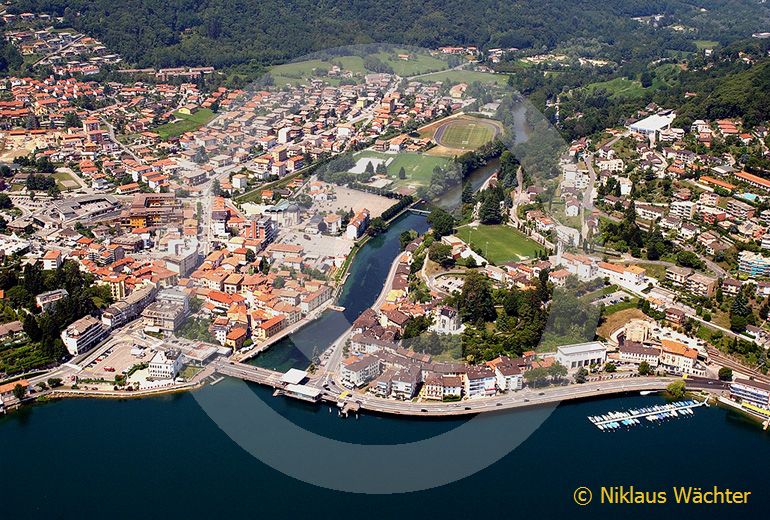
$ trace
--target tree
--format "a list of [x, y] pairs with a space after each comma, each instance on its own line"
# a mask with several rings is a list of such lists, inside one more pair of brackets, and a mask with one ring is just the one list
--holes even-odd
[[431, 261], [438, 263], [445, 268], [449, 267], [454, 264], [454, 260], [451, 254], [452, 250], [451, 246], [435, 240], [430, 246], [428, 252], [428, 256]]
[[615, 364], [611, 362], [609, 362], [605, 364], [604, 371], [608, 373], [612, 373], [616, 372], [617, 368]]
[[470, 182], [466, 182], [463, 187], [461, 198], [462, 203], [468, 204], [473, 202], [474, 194], [473, 189]]
[[13, 394], [17, 399], [22, 400], [26, 393], [26, 391], [25, 387], [18, 383], [14, 386], [13, 390]]
[[9, 196], [5, 193], [0, 193], [0, 209], [9, 209], [13, 207], [13, 203]]
[[386, 222], [380, 217], [376, 217], [371, 220], [367, 229], [367, 233], [371, 236], [375, 236], [380, 234], [387, 230], [388, 226]]
[[646, 376], [651, 374], [652, 370], [651, 371], [651, 367], [647, 361], [642, 361], [639, 366], [638, 369], [638, 374], [642, 376]]
[[675, 399], [680, 399], [684, 397], [686, 393], [686, 385], [684, 380], [680, 380], [673, 382], [667, 386], [667, 392]]
[[584, 367], [580, 367], [576, 373], [574, 377], [575, 383], [581, 384], [585, 383], [588, 375], [588, 370]]
[[406, 179], [407, 178], [405, 168], [403, 167], [402, 166], [399, 170], [398, 174], [398, 178], [402, 180]]
[[417, 232], [413, 230], [408, 230], [401, 233], [399, 237], [401, 250], [405, 250], [409, 243], [410, 243], [417, 238]]
[[745, 295], [742, 291], [736, 296], [730, 311], [730, 329], [735, 332], [740, 332], [744, 331], [748, 322], [748, 317], [752, 315], [752, 310]]
[[733, 377], [733, 372], [731, 368], [727, 367], [721, 367], [718, 372], [718, 378], [723, 381], [731, 381]]
[[696, 253], [689, 251], [680, 251], [676, 257], [676, 263], [681, 266], [691, 268], [700, 269], [703, 267], [703, 263], [700, 259]]
[[62, 385], [62, 379], [60, 378], [50, 378], [46, 381], [49, 387], [54, 388]]
[[211, 189], [213, 195], [218, 197], [222, 195], [222, 191], [220, 182], [219, 180], [215, 178], [212, 182]]
[[548, 375], [555, 381], [560, 381], [563, 377], [567, 375], [568, 371], [565, 366], [557, 362], [555, 362], [547, 368]]
[[495, 197], [490, 196], [486, 196], [482, 202], [479, 211], [479, 218], [482, 224], [499, 224], [502, 220], [502, 214], [501, 214], [499, 201], [496, 200]]
[[548, 377], [548, 373], [546, 369], [541, 367], [537, 367], [524, 372], [523, 377], [525, 381], [529, 384], [533, 386], [538, 386], [545, 382]]
[[486, 322], [493, 321], [497, 316], [489, 285], [489, 281], [487, 277], [478, 272], [473, 271], [466, 274], [462, 290], [459, 301], [461, 316], [464, 322]]
[[65, 117], [65, 125], [67, 128], [80, 127], [82, 123], [76, 112], [68, 112]]
[[432, 227], [435, 239], [439, 239], [444, 236], [452, 234], [454, 227], [454, 219], [451, 214], [440, 208], [435, 208], [430, 213], [427, 220], [428, 224]]
[[33, 314], [27, 314], [24, 319], [23, 325], [23, 329], [31, 341], [35, 342], [39, 341], [42, 337], [42, 333], [35, 317]]

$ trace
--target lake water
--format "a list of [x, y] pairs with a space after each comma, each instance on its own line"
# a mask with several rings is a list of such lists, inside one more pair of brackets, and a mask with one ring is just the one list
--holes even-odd
[[[662, 401], [657, 397], [632, 396], [561, 405], [527, 441], [501, 460], [481, 472], [444, 487], [394, 496], [358, 495], [323, 489], [286, 477], [241, 450], [204, 413], [190, 394], [127, 401], [69, 400], [31, 407], [0, 419], [0, 467], [3, 477], [2, 511], [5, 518], [59, 518], [109, 516], [216, 518], [236, 515], [253, 517], [374, 518], [473, 518], [483, 516], [510, 518], [521, 516], [614, 518], [620, 515], [631, 518], [669, 517], [746, 518], [765, 514], [769, 505], [766, 465], [770, 449], [768, 434], [734, 413], [715, 408], [697, 408], [695, 416], [614, 433], [603, 433], [590, 424], [586, 416]], [[288, 419], [325, 436], [358, 443], [400, 443], [433, 436], [461, 424], [461, 420], [404, 419], [372, 415], [343, 419], [325, 408], [271, 396], [268, 389], [252, 389]], [[667, 489], [675, 485], [709, 486], [717, 485], [754, 492], [747, 506], [575, 506], [571, 495], [577, 486], [632, 485], [645, 490]], [[200, 391], [217, 391], [218, 385]]]

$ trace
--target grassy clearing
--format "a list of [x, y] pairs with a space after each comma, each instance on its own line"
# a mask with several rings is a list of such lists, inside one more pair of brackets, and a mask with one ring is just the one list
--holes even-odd
[[660, 280], [664, 280], [666, 275], [666, 266], [664, 265], [644, 263], [636, 264], [643, 268], [647, 271], [647, 275]]
[[645, 91], [640, 82], [636, 80], [630, 80], [622, 77], [607, 81], [594, 83], [586, 85], [585, 89], [591, 92], [601, 89], [606, 91], [611, 97], [615, 98], [619, 97], [636, 98], [643, 96]]
[[694, 42], [693, 42], [696, 46], [698, 50], [710, 49], [714, 48], [719, 45], [719, 42], [710, 40], [694, 40]]
[[508, 75], [504, 74], [497, 74], [465, 70], [450, 70], [431, 74], [418, 78], [419, 81], [428, 82], [445, 82], [450, 81], [454, 83], [469, 83], [478, 82], [482, 83], [503, 85], [507, 84]]
[[[361, 77], [371, 71], [364, 66], [364, 58], [360, 56], [341, 56], [333, 58], [308, 60], [274, 66], [270, 69], [270, 73], [276, 85], [290, 84], [294, 85], [305, 82], [314, 77], [326, 81], [331, 84], [338, 84], [342, 78], [335, 76], [328, 76], [328, 73], [335, 64], [345, 71], [350, 71], [355, 75]], [[447, 66], [447, 62], [441, 58], [432, 56], [426, 53], [419, 53], [411, 52], [405, 49], [394, 49], [372, 54], [372, 56], [377, 58], [392, 68], [394, 73], [404, 77], [444, 70]], [[398, 55], [408, 55], [408, 59], [402, 59]]]
[[476, 227], [466, 226], [459, 227], [456, 234], [461, 240], [481, 250], [481, 254], [490, 261], [499, 264], [511, 261], [517, 261], [536, 256], [537, 252], [543, 249], [541, 245], [533, 241], [517, 230], [507, 225], [481, 225]]
[[[381, 159], [386, 161], [391, 160], [387, 165], [388, 176], [394, 180], [394, 186], [399, 187], [413, 185], [417, 185], [428, 186], [435, 166], [444, 167], [449, 162], [446, 158], [431, 156], [423, 154], [411, 152], [407, 152], [395, 154], [388, 154], [368, 150], [355, 154], [354, 159], [358, 160], [362, 158]], [[401, 167], [405, 169], [406, 175], [406, 179], [398, 179], [398, 173]]]
[[193, 114], [189, 115], [183, 114], [175, 111], [174, 116], [178, 119], [176, 121], [159, 126], [153, 130], [156, 133], [164, 140], [181, 135], [184, 133], [194, 131], [211, 121], [215, 116], [214, 112], [209, 109], [202, 108]]
[[65, 172], [56, 172], [52, 174], [54, 178], [58, 187], [62, 191], [67, 191], [76, 189], [80, 187], [80, 185], [69, 173]]

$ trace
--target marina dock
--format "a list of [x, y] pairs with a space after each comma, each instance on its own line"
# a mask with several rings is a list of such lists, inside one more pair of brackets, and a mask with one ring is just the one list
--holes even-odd
[[709, 406], [705, 401], [700, 402], [692, 400], [687, 400], [663, 405], [658, 405], [619, 412], [611, 412], [605, 415], [589, 416], [588, 419], [598, 428], [603, 431], [610, 431], [642, 424], [642, 419], [646, 422], [653, 423], [672, 418], [689, 416], [694, 414], [693, 409], [702, 406]]

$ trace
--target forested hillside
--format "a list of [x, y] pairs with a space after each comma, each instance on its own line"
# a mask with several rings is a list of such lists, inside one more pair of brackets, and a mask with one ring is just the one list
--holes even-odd
[[[404, 43], [432, 47], [449, 44], [465, 44], [544, 49], [575, 38], [596, 38], [623, 51], [631, 58], [645, 47], [652, 49], [694, 50], [692, 37], [707, 38], [723, 42], [767, 28], [768, 8], [756, 0], [702, 0], [697, 7], [684, 1], [640, 0], [544, 0], [536, 2], [524, 0], [261, 0], [21, 0], [10, 7], [11, 11], [41, 11], [66, 17], [66, 24], [97, 37], [130, 60], [140, 65], [164, 66], [185, 65], [213, 65], [219, 67], [250, 64], [252, 68], [285, 60], [316, 50], [355, 43], [378, 42]], [[682, 23], [687, 29], [686, 33], [659, 29], [634, 21], [631, 17], [666, 14], [665, 23]]]

